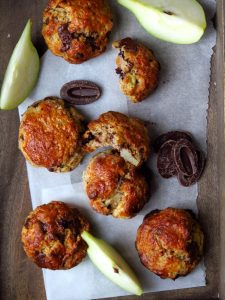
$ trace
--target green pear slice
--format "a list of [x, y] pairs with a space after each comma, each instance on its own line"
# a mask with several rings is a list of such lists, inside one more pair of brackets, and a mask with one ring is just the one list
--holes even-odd
[[205, 31], [206, 25], [206, 20], [204, 11], [201, 5], [195, 0], [116, 0], [122, 5], [131, 11], [136, 17], [140, 23], [145, 29], [147, 32], [159, 39], [170, 42], [180, 44], [190, 44], [199, 41]]
[[21, 102], [25, 100], [35, 86], [38, 77], [40, 62], [38, 54], [36, 49], [32, 43], [31, 38], [31, 28], [32, 24], [30, 20], [29, 20], [26, 25], [24, 30], [15, 48], [14, 49], [7, 68], [3, 82], [1, 90], [0, 99], [0, 109], [8, 110], [16, 108]]
[[105, 276], [123, 289], [131, 293], [139, 296], [142, 295], [143, 291], [139, 281], [133, 271], [117, 251], [104, 241], [96, 238], [89, 233], [85, 231], [81, 235], [82, 237], [88, 245], [88, 249], [87, 252], [89, 257], [94, 264]]

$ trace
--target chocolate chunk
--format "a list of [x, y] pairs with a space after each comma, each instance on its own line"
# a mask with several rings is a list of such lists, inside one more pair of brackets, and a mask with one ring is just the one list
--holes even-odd
[[72, 32], [74, 33], [71, 33], [72, 38], [74, 39], [78, 39], [81, 35], [81, 34], [77, 32]]
[[204, 168], [205, 162], [205, 158], [202, 152], [198, 151], [193, 143], [191, 134], [187, 132], [177, 131], [172, 131], [158, 137], [154, 144], [154, 151], [159, 152], [158, 157], [157, 165], [160, 175], [165, 178], [169, 178], [176, 175], [180, 184], [186, 187], [195, 184], [199, 180]]
[[61, 40], [63, 46], [61, 47], [61, 51], [64, 52], [70, 49], [72, 38], [72, 36], [68, 29], [68, 24], [65, 24], [61, 25], [58, 29], [58, 34]]
[[80, 59], [84, 58], [84, 54], [80, 52], [76, 53], [75, 57], [78, 59]]
[[40, 228], [43, 233], [47, 233], [48, 229], [47, 231], [47, 224], [40, 221], [38, 222], [40, 227]]
[[84, 105], [92, 103], [99, 99], [101, 95], [101, 90], [98, 85], [92, 82], [88, 81], [80, 80], [76, 80], [78, 81], [73, 81], [69, 82], [64, 85], [63, 86], [60, 91], [60, 95], [64, 100], [69, 102], [72, 105]]
[[203, 153], [199, 151], [197, 151], [198, 159], [198, 168], [197, 172], [193, 175], [189, 176], [187, 176], [181, 173], [178, 174], [178, 180], [182, 186], [187, 187], [192, 185], [198, 182], [201, 176], [204, 169], [205, 163], [205, 157]]
[[36, 260], [37, 264], [41, 267], [45, 265], [45, 263], [46, 255], [44, 253], [40, 252], [36, 252], [35, 254], [36, 256]]
[[64, 245], [65, 239], [65, 235], [63, 234], [58, 233], [56, 234], [55, 235], [55, 239], [60, 241], [61, 244]]
[[198, 157], [197, 152], [192, 142], [189, 141], [185, 139], [181, 139], [175, 143], [173, 150], [173, 157], [178, 173], [181, 173], [187, 176], [190, 176], [195, 174], [198, 170]]
[[132, 39], [128, 37], [128, 38], [123, 39], [119, 42], [119, 46], [120, 48], [124, 47], [125, 50], [131, 52], [137, 52], [138, 48], [138, 46], [136, 42]]
[[86, 145], [87, 144], [91, 141], [95, 139], [95, 137], [90, 131], [87, 136], [88, 137], [83, 138], [82, 143], [82, 145]]
[[170, 140], [177, 141], [181, 139], [186, 139], [190, 141], [192, 141], [192, 137], [190, 133], [181, 131], [173, 131], [166, 133], [159, 136], [155, 141], [153, 145], [154, 151], [157, 153], [162, 145], [167, 141]]
[[173, 157], [173, 148], [176, 143], [175, 141], [171, 140], [169, 140], [163, 144], [159, 151], [157, 163], [157, 167], [160, 175], [164, 178], [169, 178], [173, 176], [177, 175], [176, 165], [175, 165]]
[[124, 73], [121, 68], [119, 68], [119, 67], [115, 69], [117, 75], [118, 73], [121, 79], [122, 78], [124, 77]]
[[46, 18], [45, 22], [43, 23], [47, 25], [48, 25], [50, 20], [48, 19], [50, 18]]
[[124, 51], [120, 50], [119, 54], [117, 55], [123, 58], [124, 60], [125, 58]]
[[81, 223], [79, 219], [74, 219], [71, 224], [71, 227], [70, 228], [72, 229], [74, 237], [77, 238], [77, 237], [80, 233], [82, 225], [81, 227]]
[[93, 52], [96, 52], [94, 51], [99, 50], [99, 48], [96, 44], [96, 39], [94, 37], [90, 36], [86, 36], [86, 43], [91, 47]]
[[69, 222], [68, 221], [64, 219], [61, 219], [57, 221], [58, 224], [61, 228], [62, 226], [62, 230], [63, 229], [69, 228]]
[[106, 34], [106, 38], [109, 40], [110, 39], [111, 31], [108, 31]]

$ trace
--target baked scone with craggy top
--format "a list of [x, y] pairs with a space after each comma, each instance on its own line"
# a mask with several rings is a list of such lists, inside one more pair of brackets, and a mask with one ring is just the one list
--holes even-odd
[[160, 211], [158, 210], [152, 212], [145, 217], [142, 224], [137, 231], [136, 242], [136, 247], [142, 264], [151, 271], [162, 278], [166, 278], [175, 279], [181, 276], [184, 276], [191, 272], [197, 265], [203, 256], [204, 235], [201, 228], [192, 211], [173, 208], [168, 208]]
[[110, 111], [100, 115], [98, 119], [91, 121], [88, 125], [88, 129], [85, 133], [83, 137], [83, 147], [84, 151], [88, 152], [92, 152], [101, 147], [111, 147], [119, 151], [121, 156], [127, 161], [135, 166], [139, 166], [148, 159], [150, 151], [150, 141], [147, 128], [142, 121], [136, 118], [129, 117], [121, 113], [117, 112]]
[[126, 38], [119, 41], [113, 42], [113, 47], [120, 51], [116, 61], [117, 68], [116, 71], [120, 76], [120, 89], [131, 101], [135, 103], [143, 101], [149, 95], [157, 88], [159, 79], [160, 64], [156, 59], [152, 51], [142, 44], [130, 38]]
[[97, 56], [104, 52], [109, 41], [109, 37], [113, 26], [113, 20], [111, 11], [109, 6], [107, 0], [49, 0], [48, 4], [43, 14], [43, 24], [42, 33], [48, 47], [54, 55], [62, 57], [70, 63], [77, 64], [81, 63], [89, 59]]
[[19, 147], [25, 157], [33, 166], [46, 168], [52, 172], [68, 172], [72, 170], [81, 162], [83, 155], [81, 141], [81, 137], [84, 130], [83, 122], [84, 120], [82, 115], [73, 107], [69, 105], [64, 101], [55, 97], [48, 97], [43, 100], [38, 101], [29, 107], [22, 117], [19, 130]]
[[90, 226], [88, 222], [80, 212], [75, 208], [71, 208], [63, 202], [53, 201], [51, 203], [39, 206], [28, 215], [22, 229], [22, 241], [24, 249], [28, 257], [36, 264], [40, 267], [54, 270], [69, 269], [74, 267], [79, 264], [86, 255], [87, 251], [87, 245], [82, 239], [81, 234], [84, 230], [89, 232]]
[[104, 215], [111, 215], [116, 218], [133, 218], [144, 206], [149, 198], [149, 185], [147, 177], [143, 172], [124, 160], [116, 150], [107, 150], [106, 151], [99, 153], [91, 159], [83, 175], [83, 179], [85, 190], [90, 202], [91, 207], [96, 211]]

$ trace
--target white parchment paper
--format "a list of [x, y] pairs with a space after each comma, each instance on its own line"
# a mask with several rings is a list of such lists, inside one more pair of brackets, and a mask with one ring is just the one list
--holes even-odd
[[[172, 130], [186, 130], [192, 132], [202, 149], [206, 151], [207, 116], [208, 100], [208, 89], [210, 74], [210, 60], [215, 40], [216, 34], [210, 21], [215, 12], [215, 1], [211, 0], [201, 1], [207, 14], [208, 26], [205, 34], [199, 43], [192, 45], [175, 45], [160, 41], [148, 35], [140, 26], [133, 15], [123, 8], [116, 4], [116, 1], [110, 1], [115, 14], [114, 19], [115, 24], [111, 39], [115, 40], [129, 36], [137, 39], [153, 49], [161, 65], [161, 76], [159, 88], [146, 100], [139, 104], [130, 104], [119, 89], [118, 78], [114, 71], [117, 52], [109, 47], [107, 51], [99, 57], [79, 65], [70, 65], [62, 59], [54, 56], [48, 50], [42, 58], [42, 64], [38, 84], [30, 96], [19, 108], [20, 115], [34, 102], [47, 96], [59, 96], [60, 87], [68, 81], [82, 79], [94, 81], [102, 87], [103, 94], [100, 100], [89, 105], [78, 108], [88, 119], [97, 118], [101, 113], [111, 110], [118, 111], [138, 117], [149, 122], [150, 134], [152, 138], [161, 133]], [[189, 275], [174, 281], [161, 279], [145, 269], [141, 264], [134, 246], [136, 231], [142, 221], [145, 214], [154, 209], [162, 209], [169, 206], [192, 209], [197, 213], [196, 199], [198, 194], [197, 185], [187, 188], [181, 187], [174, 178], [167, 180], [162, 179], [158, 174], [156, 168], [156, 158], [153, 154], [148, 161], [152, 171], [152, 196], [149, 202], [138, 216], [130, 220], [119, 220], [97, 214], [90, 208], [81, 183], [81, 175], [91, 155], [87, 156], [82, 164], [73, 172], [65, 174], [54, 174], [42, 169], [34, 168], [27, 163], [28, 176], [33, 207], [54, 200], [60, 200], [79, 207], [88, 218], [93, 226], [93, 232], [115, 246], [135, 270], [143, 285], [145, 292], [150, 292], [201, 286], [205, 285], [205, 272], [203, 262]], [[55, 271], [43, 270], [46, 291], [48, 300], [75, 300], [100, 298], [126, 295], [128, 294], [106, 279], [91, 263], [87, 258], [78, 266], [68, 271]]]

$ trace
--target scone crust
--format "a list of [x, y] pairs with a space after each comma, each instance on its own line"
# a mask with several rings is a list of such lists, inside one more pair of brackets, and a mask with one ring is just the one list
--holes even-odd
[[83, 131], [83, 117], [78, 113], [74, 107], [67, 106], [64, 101], [55, 97], [49, 97], [35, 103], [27, 109], [22, 118], [19, 130], [19, 147], [25, 157], [33, 166], [46, 168], [53, 172], [67, 172], [72, 170], [79, 164], [83, 157], [80, 138]]
[[99, 213], [106, 215], [111, 215], [116, 218], [130, 218], [135, 216], [143, 207], [149, 199], [149, 186], [146, 178], [144, 174], [122, 158], [117, 151], [112, 150], [108, 150], [97, 154], [91, 159], [83, 175], [84, 187], [92, 208]]
[[64, 203], [58, 201], [54, 201], [46, 205], [42, 205], [38, 207], [28, 215], [22, 229], [22, 241], [24, 249], [28, 257], [41, 268], [46, 268], [54, 270], [63, 269], [69, 269], [79, 264], [86, 255], [87, 250], [87, 246], [81, 237], [82, 231], [90, 231], [90, 226], [88, 222], [77, 209], [71, 208]]
[[110, 146], [115, 149], [119, 151], [123, 157], [123, 151], [129, 151], [136, 160], [135, 166], [139, 166], [148, 159], [150, 151], [150, 141], [147, 128], [141, 120], [135, 118], [129, 117], [121, 113], [117, 112], [110, 111], [105, 113], [104, 113], [96, 120], [91, 121], [88, 125], [89, 130], [85, 132], [83, 139], [84, 151], [89, 152], [95, 151], [97, 148], [101, 147]]
[[49, 49], [56, 55], [62, 57], [69, 62], [75, 64], [81, 63], [89, 59], [97, 56], [104, 52], [109, 41], [109, 37], [113, 24], [111, 11], [106, 0], [50, 0], [43, 14], [43, 24], [42, 33]]
[[203, 249], [204, 235], [199, 224], [196, 220], [192, 212], [185, 210], [172, 208], [168, 208], [161, 211], [154, 211], [146, 216], [142, 224], [137, 231], [136, 243], [136, 247], [141, 261], [144, 266], [162, 278], [168, 278], [175, 279], [180, 276], [184, 276], [193, 270], [199, 262], [203, 254]]
[[119, 54], [116, 60], [117, 69], [116, 70], [119, 75], [120, 73], [120, 89], [131, 101], [135, 103], [140, 102], [148, 96], [157, 88], [159, 79], [160, 64], [156, 59], [152, 51], [142, 44], [131, 39], [131, 38], [127, 38], [120, 41], [113, 42], [113, 47], [120, 50]]

